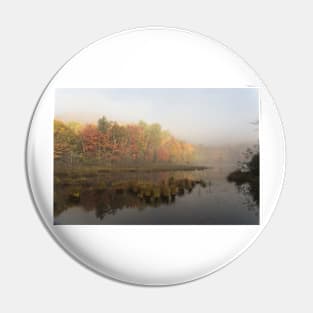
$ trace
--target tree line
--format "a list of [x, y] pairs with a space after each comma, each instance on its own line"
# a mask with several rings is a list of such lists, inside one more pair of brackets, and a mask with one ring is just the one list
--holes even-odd
[[70, 122], [66, 123], [60, 120], [54, 120], [54, 161], [60, 163], [70, 165], [81, 163], [88, 163], [93, 164], [97, 163], [107, 165], [137, 163], [141, 162], [154, 163], [158, 162], [167, 163], [188, 163], [193, 160], [195, 152], [195, 148], [192, 144], [179, 140], [166, 130], [163, 130], [159, 124], [148, 124], [142, 121], [135, 124], [121, 124], [115, 121], [110, 121], [104, 116], [98, 120], [96, 124], [83, 124], [76, 122]]

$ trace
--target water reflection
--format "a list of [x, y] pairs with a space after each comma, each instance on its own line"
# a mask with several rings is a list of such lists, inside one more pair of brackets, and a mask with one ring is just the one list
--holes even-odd
[[54, 210], [55, 224], [179, 224], [218, 224], [222, 225], [237, 224], [258, 224], [259, 220], [258, 197], [258, 192], [242, 184], [236, 184], [227, 181], [227, 171], [218, 170], [186, 171], [151, 173], [104, 173], [89, 177], [55, 177], [54, 202]]
[[242, 163], [240, 168], [233, 171], [227, 176], [227, 180], [236, 184], [239, 192], [245, 195], [245, 205], [249, 211], [254, 211], [256, 215], [260, 213], [258, 212], [259, 202], [259, 171], [260, 173], [259, 166], [260, 162], [259, 157], [259, 153], [252, 154], [252, 150], [248, 155], [248, 161]]
[[195, 186], [198, 185], [204, 188], [207, 184], [203, 179], [193, 179], [184, 175], [179, 178], [172, 176], [165, 180], [164, 174], [159, 176], [164, 179], [156, 183], [149, 180], [122, 180], [105, 181], [105, 177], [102, 177], [101, 183], [95, 183], [92, 179], [88, 181], [86, 179], [82, 185], [80, 178], [75, 185], [74, 180], [70, 185], [64, 184], [55, 184], [55, 195], [54, 210], [56, 217], [69, 207], [79, 204], [87, 211], [95, 209], [97, 218], [103, 219], [105, 215], [110, 214], [114, 215], [117, 210], [127, 208], [136, 208], [140, 210], [144, 209], [148, 205], [156, 208], [163, 204], [169, 204], [174, 202], [176, 197], [182, 197], [187, 193], [191, 193]]

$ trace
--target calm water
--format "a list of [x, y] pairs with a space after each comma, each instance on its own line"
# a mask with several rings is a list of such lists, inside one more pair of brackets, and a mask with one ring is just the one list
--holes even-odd
[[[179, 172], [103, 174], [88, 178], [89, 183], [55, 187], [55, 212], [54, 220], [55, 224], [73, 224], [148, 225], [250, 225], [259, 224], [259, 214], [258, 195], [252, 193], [250, 187], [246, 184], [239, 186], [233, 183], [229, 183], [226, 178], [232, 169], [227, 167], [197, 171]], [[125, 189], [117, 190], [113, 189], [117, 182], [121, 182], [120, 185], [132, 181], [159, 184], [166, 182], [171, 179], [180, 180], [185, 179], [189, 185], [175, 195], [168, 198], [160, 197], [145, 197]], [[200, 182], [190, 186], [189, 180]]]

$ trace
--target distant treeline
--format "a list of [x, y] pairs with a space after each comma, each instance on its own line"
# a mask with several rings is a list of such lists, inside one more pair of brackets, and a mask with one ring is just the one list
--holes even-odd
[[66, 123], [59, 120], [54, 120], [54, 159], [56, 163], [61, 164], [70, 165], [82, 163], [111, 165], [120, 163], [122, 164], [146, 162], [154, 163], [158, 162], [167, 163], [188, 163], [193, 160], [195, 153], [195, 148], [193, 145], [177, 139], [172, 134], [165, 130], [163, 130], [159, 124], [148, 124], [142, 121], [136, 124], [122, 124], [109, 120], [103, 116], [98, 120], [97, 124], [81, 124], [77, 122], [70, 122]]

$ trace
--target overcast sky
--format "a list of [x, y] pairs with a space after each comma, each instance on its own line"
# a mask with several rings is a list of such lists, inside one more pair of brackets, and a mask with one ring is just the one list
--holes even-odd
[[56, 89], [55, 114], [56, 118], [66, 121], [96, 122], [99, 117], [105, 115], [108, 119], [124, 123], [135, 123], [142, 119], [148, 123], [158, 123], [178, 138], [197, 144], [213, 145], [220, 144], [253, 143], [257, 142], [258, 135], [257, 126], [250, 124], [258, 120], [258, 89], [250, 88], [178, 89], [171, 88], [161, 89]]

